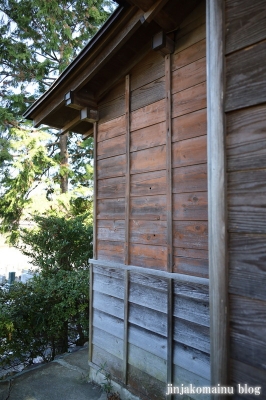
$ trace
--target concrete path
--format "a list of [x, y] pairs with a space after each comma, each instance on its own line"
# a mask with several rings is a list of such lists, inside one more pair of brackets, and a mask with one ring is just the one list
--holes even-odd
[[0, 400], [106, 400], [106, 395], [99, 386], [88, 381], [88, 375], [89, 371], [88, 364], [88, 348], [83, 348], [75, 353], [66, 354], [50, 363], [37, 366], [33, 368], [22, 372], [12, 377], [10, 380], [0, 381]]

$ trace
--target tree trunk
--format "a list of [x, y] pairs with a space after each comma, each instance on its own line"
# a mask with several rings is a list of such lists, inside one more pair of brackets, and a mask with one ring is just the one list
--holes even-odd
[[[68, 158], [67, 143], [68, 133], [64, 133], [66, 134], [60, 136], [59, 141], [60, 155], [61, 161], [60, 163], [61, 167], [66, 168], [68, 167]], [[64, 172], [60, 177], [60, 185], [61, 193], [67, 193], [68, 191], [68, 176], [67, 172]]]

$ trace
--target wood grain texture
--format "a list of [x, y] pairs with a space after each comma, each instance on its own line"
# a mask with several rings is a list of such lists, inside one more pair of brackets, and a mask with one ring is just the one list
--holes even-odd
[[159, 52], [150, 51], [130, 72], [131, 76], [131, 87], [133, 91], [164, 76], [164, 60]]
[[98, 261], [100, 262], [94, 265], [94, 269], [95, 273], [107, 276], [107, 277], [112, 278], [119, 279], [123, 280], [124, 276], [124, 273], [119, 266], [119, 263], [114, 263], [115, 265], [115, 267], [109, 267], [105, 266], [105, 263], [101, 264], [101, 261]]
[[166, 221], [155, 221], [137, 220], [135, 219], [130, 221], [130, 243], [138, 243], [148, 245], [148, 244], [157, 245], [166, 245], [167, 241], [167, 226]]
[[123, 134], [122, 135], [109, 139], [106, 140], [98, 143], [97, 148], [97, 158], [98, 160], [123, 154], [125, 154], [126, 150], [126, 136], [127, 135]]
[[[209, 239], [208, 243], [209, 257], [210, 291], [210, 329], [211, 385], [227, 385], [229, 376], [228, 365], [229, 358], [228, 351], [229, 347], [228, 338], [228, 274], [227, 251], [227, 225], [226, 202], [226, 166], [225, 161], [226, 157], [225, 134], [226, 130], [224, 110], [225, 106], [224, 91], [225, 66], [224, 43], [225, 32], [224, 7], [224, 0], [215, 1], [207, 0], [207, 16], [206, 20], [207, 30], [207, 101], [208, 105], [207, 116], [208, 160], [208, 223]], [[223, 395], [218, 395], [218, 400], [222, 400]]]
[[131, 213], [130, 218], [134, 220], [146, 220], [150, 221], [154, 220], [160, 221], [158, 220], [166, 221], [166, 200], [165, 196], [161, 195], [156, 196], [134, 197], [131, 198]]
[[197, 249], [206, 249], [207, 251], [208, 245], [208, 225], [206, 221], [175, 221], [173, 226], [174, 232], [174, 246], [177, 247]]
[[197, 165], [187, 166], [173, 169], [173, 193], [202, 192], [207, 191], [207, 164], [199, 164]]
[[99, 109], [98, 107], [99, 113], [99, 122], [102, 123], [121, 116], [125, 113], [125, 97], [126, 96], [122, 95], [119, 97], [114, 99], [109, 102], [103, 104], [99, 104]]
[[157, 290], [153, 288], [147, 288], [144, 286], [136, 283], [130, 282], [129, 295], [129, 302], [136, 304], [155, 310], [166, 313], [167, 311], [167, 293]]
[[185, 35], [177, 40], [176, 43], [176, 48], [175, 53], [178, 53], [185, 49], [186, 49], [196, 43], [206, 38], [206, 26], [207, 25], [203, 24], [197, 28], [189, 32]]
[[265, 289], [266, 281], [266, 236], [260, 235], [231, 234], [229, 238], [229, 293], [236, 294], [250, 298], [266, 301], [266, 293]]
[[[182, 384], [185, 386], [189, 386], [189, 384], [191, 384], [196, 387], [206, 387], [210, 386], [210, 382], [209, 380], [198, 375], [179, 366], [174, 366], [174, 378], [175, 386], [181, 386]], [[206, 394], [192, 394], [186, 399], [201, 400], [210, 400], [210, 395]]]
[[180, 92], [175, 93], [172, 98], [173, 104], [173, 117], [175, 117], [193, 112], [201, 109], [206, 108], [206, 83], [204, 82], [184, 90]]
[[266, 328], [265, 324], [266, 316], [266, 302], [254, 299], [250, 299], [240, 296], [230, 294], [230, 326], [231, 348], [231, 354], [232, 358], [260, 369], [262, 369], [266, 372], [265, 364], [266, 350]]
[[138, 196], [156, 195], [161, 194], [165, 194], [166, 190], [166, 170], [162, 170], [160, 171], [156, 171], [131, 175], [131, 197]]
[[209, 327], [210, 320], [209, 311], [209, 306], [208, 302], [200, 301], [195, 299], [187, 298], [180, 296], [174, 296], [174, 306], [173, 315], [178, 318], [198, 324], [204, 326]]
[[107, 365], [108, 367], [108, 371], [111, 375], [116, 377], [117, 379], [122, 381], [123, 373], [123, 361], [119, 358], [116, 357], [105, 350], [102, 349], [95, 345], [93, 345], [92, 354], [92, 362], [96, 364], [100, 368], [101, 365]]
[[[173, 208], [172, 185], [172, 100], [172, 79], [171, 62], [171, 58], [170, 54], [165, 56], [165, 72], [166, 108], [166, 175], [167, 179], [166, 196], [167, 218], [167, 268], [168, 272], [172, 272], [173, 260], [173, 237], [172, 220]], [[170, 326], [172, 317], [169, 317], [168, 326], [168, 353], [172, 354], [171, 346], [172, 342], [172, 330]], [[170, 354], [168, 360], [167, 375], [167, 379], [172, 381], [172, 363], [171, 356]], [[169, 294], [169, 312], [172, 316], [171, 307], [171, 287], [170, 285]]]
[[123, 324], [124, 326], [123, 320], [120, 319], [95, 309], [93, 313], [93, 327], [96, 327], [106, 332], [112, 332], [112, 335], [122, 340], [123, 340]]
[[130, 151], [133, 152], [158, 146], [166, 144], [165, 131], [165, 122], [161, 122], [161, 123], [142, 128], [142, 129], [132, 132], [131, 135]]
[[177, 296], [187, 297], [193, 299], [204, 301], [206, 303], [210, 302], [209, 301], [209, 289], [208, 285], [205, 285], [196, 283], [186, 282], [182, 282], [174, 281], [174, 294]]
[[266, 26], [265, 22], [266, 16], [266, 6], [264, 0], [256, 0], [252, 2], [247, 0], [243, 1], [239, 0], [227, 0], [225, 6], [226, 34], [226, 54], [248, 46], [260, 41], [266, 38]]
[[201, 164], [206, 163], [207, 159], [207, 136], [205, 135], [199, 137], [193, 138], [189, 140], [184, 140], [179, 142], [175, 142], [172, 147], [173, 151], [173, 168], [175, 168], [190, 165]]
[[160, 292], [167, 292], [168, 288], [167, 281], [167, 279], [159, 277], [152, 276], [145, 273], [137, 273], [135, 270], [134, 272], [130, 274], [130, 282], [133, 283], [137, 283], [138, 285], [142, 285], [145, 287], [150, 287], [155, 289]]
[[[93, 302], [93, 306], [94, 310], [97, 310], [121, 319], [124, 319], [124, 303], [122, 299], [101, 293], [95, 289], [93, 293], [94, 297]], [[107, 326], [105, 330], [109, 328]], [[98, 287], [100, 286], [99, 284]]]
[[266, 168], [266, 105], [261, 105], [232, 112], [227, 114], [227, 135], [226, 139], [227, 153], [227, 166], [228, 170], [243, 170], [253, 168]]
[[159, 123], [165, 120], [165, 100], [161, 100], [157, 102], [150, 105], [137, 110], [131, 113], [131, 132], [145, 127]]
[[135, 390], [137, 395], [141, 397], [141, 399], [145, 400], [149, 400], [152, 396], [153, 399], [160, 400], [165, 400], [165, 383], [158, 380], [152, 377], [147, 373], [143, 372], [131, 365], [128, 365], [128, 382], [131, 388]]
[[118, 279], [101, 274], [95, 273], [94, 272], [93, 288], [94, 292], [98, 292], [107, 295], [122, 299], [124, 298], [124, 282], [122, 279]]
[[157, 356], [146, 351], [130, 343], [128, 347], [129, 354], [128, 358], [129, 364], [137, 368], [141, 371], [146, 373], [153, 377], [162, 382], [166, 382], [166, 361]]
[[126, 163], [126, 156], [124, 155], [118, 155], [120, 156], [111, 157], [107, 159], [99, 160], [97, 163], [97, 169], [98, 179], [110, 178], [113, 177], [119, 176], [123, 176], [125, 175]]
[[206, 221], [208, 217], [207, 202], [207, 192], [197, 192], [195, 193], [179, 193], [173, 195], [173, 220], [178, 220], [183, 221], [187, 220], [189, 221], [194, 220], [199, 221], [201, 220]]
[[245, 195], [247, 193], [251, 192], [255, 195], [260, 195], [266, 192], [266, 169], [259, 169], [255, 170], [251, 169], [252, 170], [239, 171], [235, 172], [230, 172], [228, 175], [228, 195], [241, 194]]
[[206, 15], [206, 5], [204, 1], [200, 1], [199, 3], [187, 17], [181, 22], [180, 27], [180, 31], [184, 31], [184, 28], [190, 25], [200, 17], [198, 16]]
[[[231, 372], [230, 374], [232, 383], [236, 386], [241, 382], [245, 382], [250, 386], [257, 387], [261, 387], [261, 393], [266, 393], [266, 374], [265, 370], [258, 369], [251, 366], [251, 365], [240, 362], [231, 358], [230, 361], [230, 368]], [[249, 395], [245, 395], [245, 399], [250, 400], [254, 400], [254, 394]], [[243, 399], [243, 395], [237, 395], [233, 396], [238, 400]]]
[[172, 141], [174, 142], [192, 138], [194, 137], [206, 135], [207, 131], [207, 114], [206, 109], [201, 109], [203, 110], [196, 111], [173, 119], [172, 123], [173, 125], [173, 130]]
[[[93, 258], [97, 259], [97, 203], [98, 185], [98, 181], [97, 160], [97, 143], [98, 129], [98, 125], [96, 121], [93, 126], [93, 144], [94, 142], [93, 151], [94, 162], [93, 177], [93, 205], [94, 203], [93, 212]], [[90, 361], [91, 359], [91, 344], [90, 342]]]
[[[126, 159], [125, 194], [125, 233], [124, 242], [125, 240], [124, 249], [124, 263], [127, 265], [129, 262], [129, 226], [130, 204], [130, 171], [131, 167], [130, 150], [130, 109], [131, 105], [130, 98], [130, 75], [126, 75], [125, 80], [125, 97], [126, 105], [125, 103], [126, 129]], [[126, 372], [127, 366], [125, 363], [124, 368], [124, 380], [126, 383]], [[127, 274], [127, 272], [124, 273]], [[126, 302], [125, 305], [126, 308]], [[126, 331], [126, 325], [125, 326]], [[125, 350], [126, 353], [126, 349]]]
[[167, 314], [153, 310], [146, 307], [130, 303], [129, 306], [129, 322], [135, 325], [143, 328], [147, 330], [165, 337], [167, 337]]
[[173, 54], [172, 70], [177, 70], [175, 69], [181, 68], [198, 60], [206, 56], [206, 39], [203, 39], [187, 48], [182, 51]]
[[147, 84], [131, 92], [131, 111], [134, 111], [158, 101], [165, 98], [165, 80], [164, 76], [160, 78], [159, 78], [154, 81]]
[[266, 101], [266, 65], [264, 56], [266, 49], [266, 40], [257, 44], [255, 44], [249, 47], [227, 56], [226, 65], [227, 65], [226, 72], [226, 86], [225, 109], [226, 111], [230, 111], [262, 103]]
[[208, 278], [209, 276], [209, 270], [208, 259], [200, 258], [193, 258], [176, 256], [176, 249], [174, 249], [173, 266], [173, 272], [190, 275]]
[[166, 338], [151, 332], [138, 326], [132, 325], [134, 324], [129, 324], [129, 336], [128, 338], [130, 343], [159, 357], [164, 360], [167, 360], [166, 343], [167, 342]]
[[124, 326], [123, 347], [123, 380], [124, 384], [127, 384], [128, 370], [128, 357], [129, 353], [128, 348], [128, 324], [129, 298], [129, 271], [125, 270], [124, 273], [124, 316], [123, 314], [124, 320]]
[[125, 177], [123, 176], [119, 176], [119, 177], [104, 179], [99, 179], [97, 183], [98, 185], [97, 198], [99, 199], [112, 198], [119, 198], [123, 197], [125, 194]]
[[98, 240], [98, 258], [101, 259], [106, 260], [110, 260], [122, 263], [124, 262], [124, 246], [123, 242], [116, 242], [108, 241]]
[[251, 192], [247, 190], [245, 193], [231, 192], [228, 198], [228, 219], [229, 217], [228, 227], [230, 232], [257, 233], [266, 234], [266, 215], [265, 200], [266, 190], [261, 193]]
[[108, 342], [108, 353], [109, 353], [114, 356], [122, 360], [123, 360], [123, 340], [120, 339], [108, 332], [102, 330], [94, 326], [93, 331], [93, 336], [92, 341], [94, 346], [95, 345], [99, 348], [105, 350], [107, 350], [106, 342], [107, 344]]
[[[190, 230], [194, 231], [198, 225], [198, 224], [193, 225], [193, 223], [188, 223], [188, 225], [180, 226], [179, 225], [180, 232], [181, 234], [179, 239], [177, 239], [177, 243], [181, 246], [183, 238], [187, 244], [186, 246], [181, 247], [175, 247], [174, 250], [174, 254], [175, 258], [183, 257], [186, 258], [201, 259], [204, 264], [208, 258], [208, 248], [205, 243], [206, 243], [206, 237], [203, 243], [204, 243], [201, 247], [203, 248], [193, 247], [189, 244], [190, 242], [189, 238], [188, 241], [186, 237], [186, 236], [190, 236], [190, 233], [186, 233], [186, 230], [190, 231]], [[203, 229], [202, 230], [204, 233], [205, 231], [204, 236], [207, 236], [207, 228], [204, 224], [199, 230]], [[192, 243], [196, 243], [197, 242], [196, 238]], [[184, 230], [185, 236], [183, 233]]]
[[125, 199], [123, 198], [118, 198], [114, 199], [100, 199], [98, 200], [97, 215], [97, 219], [116, 219], [120, 220], [125, 218]]
[[92, 324], [93, 316], [93, 309], [92, 305], [93, 301], [93, 264], [90, 264], [89, 267], [89, 300], [90, 298], [89, 305], [89, 333], [88, 354], [88, 361], [91, 362], [92, 362], [92, 332], [93, 328]]
[[98, 220], [97, 223], [97, 237], [99, 240], [116, 241], [123, 241], [125, 236], [125, 221], [123, 220]]
[[183, 319], [174, 318], [174, 340], [179, 343], [186, 345], [203, 352], [209, 354], [210, 352], [210, 347], [209, 328], [204, 326], [187, 321], [181, 320]]
[[165, 145], [161, 146], [146, 149], [131, 153], [131, 174], [141, 173], [146, 172], [161, 170], [166, 168], [166, 149]]
[[182, 28], [180, 24], [180, 28], [179, 30], [176, 34], [176, 39], [180, 39], [181, 38], [187, 34], [194, 31], [199, 27], [204, 24], [205, 24], [206, 20], [206, 18], [205, 11], [204, 13], [202, 9], [201, 12], [198, 12], [197, 17], [195, 14], [195, 18], [185, 25], [182, 22]]
[[130, 243], [130, 264], [137, 265], [144, 267], [150, 267], [150, 268], [166, 270], [167, 260], [167, 250], [166, 246], [162, 246], [146, 245], [140, 244]]
[[124, 95], [125, 94], [124, 87], [124, 77], [122, 77], [117, 83], [110, 88], [109, 87], [109, 91], [104, 95], [98, 103], [100, 104], [98, 105], [103, 105]]
[[110, 138], [118, 136], [125, 133], [125, 115], [123, 115], [119, 117], [103, 123], [99, 123], [98, 126], [98, 132], [97, 141], [100, 142], [104, 140], [110, 139]]
[[173, 71], [172, 78], [172, 92], [173, 94], [189, 88], [196, 85], [206, 81], [206, 57], [197, 60], [185, 66]]
[[175, 342], [174, 349], [174, 364], [208, 380], [210, 380], [210, 359], [208, 354], [199, 351], [188, 346], [183, 345]]

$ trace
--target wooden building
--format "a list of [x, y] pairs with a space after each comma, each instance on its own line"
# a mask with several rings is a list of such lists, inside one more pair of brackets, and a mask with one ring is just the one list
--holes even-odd
[[[248, 384], [253, 387], [261, 387], [261, 399], [266, 399], [266, 127], [266, 0], [207, 0], [207, 4], [199, 0], [122, 0], [112, 16], [55, 83], [25, 114], [37, 126], [44, 124], [60, 129], [62, 134], [70, 130], [85, 135], [95, 135], [95, 183], [94, 257], [91, 261], [91, 301], [89, 360], [92, 376], [104, 362], [115, 381], [142, 399], [164, 399], [167, 383], [199, 386]], [[234, 399], [254, 399], [254, 393], [242, 395], [235, 390]], [[207, 399], [211, 396], [197, 394], [189, 394], [190, 399]], [[217, 394], [214, 399], [226, 398]]]

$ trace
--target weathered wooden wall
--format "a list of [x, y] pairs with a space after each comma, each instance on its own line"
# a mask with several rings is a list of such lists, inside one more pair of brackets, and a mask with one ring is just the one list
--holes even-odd
[[[226, 96], [225, 105], [227, 126], [228, 209], [229, 251], [230, 330], [231, 378], [233, 383], [245, 382], [252, 386], [261, 386], [263, 391], [262, 398], [266, 397], [266, 292], [265, 288], [266, 278], [266, 211], [265, 207], [266, 191], [266, 64], [265, 60], [266, 48], [266, 2], [262, 0], [249, 1], [245, 0], [225, 0], [226, 36]], [[253, 399], [254, 395], [246, 395], [244, 399]]]
[[[208, 386], [210, 381], [209, 306], [208, 283], [207, 214], [206, 95], [206, 44], [205, 10], [204, 2], [182, 23], [176, 37], [176, 51], [170, 56], [171, 62], [159, 53], [151, 51], [131, 70], [129, 75], [114, 87], [99, 105], [100, 117], [97, 129], [97, 196], [96, 213], [97, 253], [93, 264], [92, 295], [93, 299], [91, 357], [92, 364], [99, 366], [105, 362], [110, 372], [144, 399], [165, 399], [166, 383], [179, 385], [189, 383], [200, 386]], [[192, 398], [209, 398], [201, 395]], [[128, 269], [127, 264], [136, 267]], [[168, 131], [172, 133], [169, 141]]]

